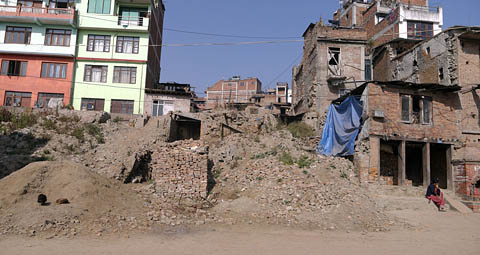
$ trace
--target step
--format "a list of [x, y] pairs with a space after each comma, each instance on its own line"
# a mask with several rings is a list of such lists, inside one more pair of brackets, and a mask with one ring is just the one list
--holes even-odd
[[450, 208], [459, 212], [463, 214], [472, 214], [473, 212], [473, 211], [460, 201], [452, 196], [448, 195], [449, 194], [444, 193], [444, 196], [445, 202], [449, 204]]

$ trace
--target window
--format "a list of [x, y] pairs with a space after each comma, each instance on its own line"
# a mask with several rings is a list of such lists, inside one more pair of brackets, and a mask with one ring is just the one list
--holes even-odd
[[407, 21], [407, 29], [408, 39], [418, 39], [423, 40], [429, 38], [433, 36], [433, 23], [423, 22], [421, 22]]
[[328, 50], [328, 68], [329, 74], [336, 76], [340, 76], [341, 75], [340, 58], [340, 48], [329, 47]]
[[87, 13], [107, 14], [110, 14], [111, 0], [88, 0], [88, 6]]
[[410, 121], [410, 96], [406, 95], [402, 95], [401, 98], [401, 120], [404, 121]]
[[27, 44], [30, 44], [30, 41], [32, 29], [31, 27], [17, 27], [7, 26], [5, 37], [5, 43]]
[[86, 98], [82, 98], [81, 101], [81, 110], [92, 111], [103, 111], [104, 109], [104, 99], [98, 99]]
[[43, 62], [42, 64], [41, 77], [52, 78], [60, 78], [65, 79], [66, 77], [67, 68], [67, 64], [61, 63], [49, 63]]
[[134, 114], [133, 113], [134, 105], [134, 101], [132, 100], [112, 100], [111, 103], [111, 113]]
[[433, 108], [432, 103], [432, 98], [428, 97], [423, 97], [422, 100], [422, 106], [423, 120], [423, 124], [430, 124], [432, 121], [432, 112]]
[[107, 81], [107, 76], [108, 66], [87, 65], [86, 66], [85, 64], [84, 77], [84, 81], [87, 82], [97, 82], [106, 83]]
[[135, 84], [136, 82], [136, 67], [116, 67], [118, 66], [114, 67], [114, 73], [113, 82], [116, 83], [126, 83]]
[[31, 99], [32, 93], [20, 92], [11, 92], [7, 91], [5, 94], [5, 106], [24, 107], [31, 107]]
[[1, 75], [16, 76], [26, 76], [27, 65], [27, 61], [7, 60], [2, 60]]
[[55, 101], [56, 102], [53, 106], [57, 106], [59, 102], [63, 103], [64, 94], [50, 93], [38, 93], [38, 95], [37, 106], [40, 108], [47, 108], [50, 101], [51, 100]]
[[59, 29], [46, 29], [45, 41], [45, 45], [54, 46], [69, 46], [70, 44], [71, 30]]
[[173, 112], [175, 109], [173, 101], [169, 100], [153, 100], [153, 103], [152, 116], [157, 116], [166, 115], [171, 111]]
[[421, 96], [413, 95], [415, 96], [405, 95], [401, 95], [401, 104], [402, 108], [401, 119], [402, 121], [414, 124], [432, 124], [432, 113], [433, 109], [432, 98], [427, 96]]
[[139, 48], [139, 37], [132, 37], [118, 36], [117, 39], [116, 53], [121, 53], [138, 54]]
[[110, 50], [110, 40], [111, 36], [109, 35], [88, 35], [87, 51], [104, 52], [109, 52]]
[[[442, 80], [444, 79], [444, 69], [443, 68], [439, 68], [438, 75], [439, 75], [439, 79]], [[468, 65], [468, 62], [467, 63]]]
[[245, 82], [241, 81], [243, 82], [240, 82], [240, 86], [243, 86], [241, 87], [245, 86]]
[[365, 80], [372, 80], [371, 62], [371, 60], [370, 59], [366, 59], [365, 62], [365, 68], [364, 72]]

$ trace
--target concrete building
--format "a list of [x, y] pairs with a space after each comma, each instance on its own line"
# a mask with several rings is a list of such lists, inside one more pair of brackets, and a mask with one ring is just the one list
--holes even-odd
[[277, 82], [276, 89], [276, 103], [287, 103], [289, 94], [288, 93], [289, 89], [288, 88], [288, 83], [286, 82]]
[[252, 77], [244, 79], [241, 79], [240, 76], [234, 76], [227, 80], [221, 80], [216, 83], [210, 87], [206, 90], [207, 100], [207, 107], [211, 108], [218, 107], [223, 107], [229, 103], [249, 103], [251, 97], [256, 94], [260, 93], [262, 89], [262, 84], [260, 80], [256, 77]]
[[125, 0], [91, 0], [78, 3], [77, 8], [79, 14], [78, 33], [78, 44], [75, 69], [73, 109], [106, 111], [114, 113], [135, 114], [144, 114], [145, 88], [153, 89], [159, 81], [160, 65], [160, 60], [164, 7], [162, 1], [142, 0], [129, 1]]
[[74, 66], [75, 44], [77, 36], [76, 23], [76, 15], [73, 2], [65, 1], [19, 1], [15, 0], [7, 1], [1, 0], [0, 5], [0, 54], [1, 67], [0, 80], [0, 99], [2, 105], [30, 107], [46, 107], [52, 97], [68, 106], [71, 99], [71, 89]]
[[155, 89], [147, 88], [145, 90], [145, 95], [144, 116], [157, 116], [166, 115], [170, 112], [190, 112], [191, 110], [192, 93], [191, 89], [190, 84], [182, 84], [176, 83], [170, 82], [172, 83], [160, 83]]

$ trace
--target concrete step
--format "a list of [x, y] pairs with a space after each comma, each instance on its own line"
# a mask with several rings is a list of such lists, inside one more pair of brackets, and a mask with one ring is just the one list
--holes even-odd
[[470, 214], [474, 212], [464, 204], [461, 201], [454, 197], [446, 193], [444, 193], [444, 197], [445, 201], [450, 207], [450, 209], [455, 210], [463, 214]]

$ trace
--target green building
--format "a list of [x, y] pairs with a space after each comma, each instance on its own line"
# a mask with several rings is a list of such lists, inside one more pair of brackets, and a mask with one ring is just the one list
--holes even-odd
[[79, 110], [91, 110], [130, 114], [143, 114], [144, 92], [146, 87], [152, 88], [158, 83], [160, 75], [160, 63], [164, 7], [162, 1], [146, 0], [82, 0], [76, 4], [78, 15], [78, 33], [73, 94], [73, 108]]

